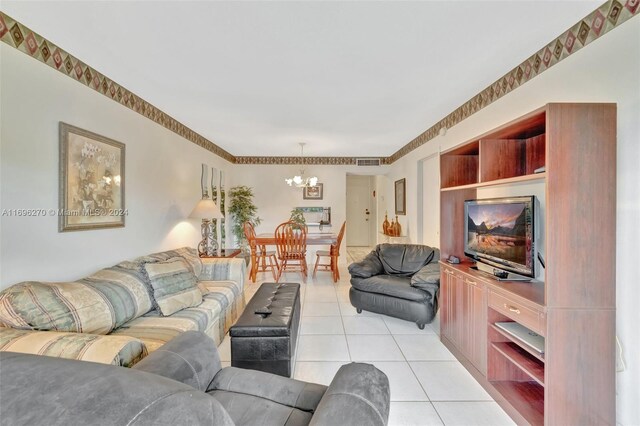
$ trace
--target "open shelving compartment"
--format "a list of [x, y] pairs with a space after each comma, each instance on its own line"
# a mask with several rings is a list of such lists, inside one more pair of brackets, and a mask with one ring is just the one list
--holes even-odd
[[441, 190], [451, 190], [512, 183], [528, 180], [543, 179], [546, 156], [546, 136], [545, 129], [546, 111], [542, 109], [534, 112], [514, 125], [509, 125], [461, 146], [445, 152], [441, 156]]
[[545, 364], [544, 353], [542, 356], [494, 324], [498, 322], [514, 320], [489, 307], [488, 312], [488, 343], [487, 348], [488, 352], [487, 379], [502, 396], [532, 425], [544, 424]]

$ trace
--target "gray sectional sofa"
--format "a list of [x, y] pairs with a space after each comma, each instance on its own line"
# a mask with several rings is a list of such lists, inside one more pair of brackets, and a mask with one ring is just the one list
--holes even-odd
[[181, 334], [152, 353], [130, 369], [111, 365], [11, 352], [0, 352], [0, 425], [160, 425], [284, 425], [289, 426], [318, 425], [387, 425], [390, 401], [389, 383], [385, 374], [369, 364], [353, 363], [341, 367], [329, 387], [295, 380], [267, 373], [230, 367], [222, 368], [215, 343], [202, 332], [189, 331]]

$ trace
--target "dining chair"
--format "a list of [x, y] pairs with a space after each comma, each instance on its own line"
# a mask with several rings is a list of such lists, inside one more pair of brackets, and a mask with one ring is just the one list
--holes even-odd
[[296, 270], [300, 271], [306, 280], [307, 274], [306, 252], [307, 242], [307, 226], [297, 224], [290, 221], [280, 224], [275, 231], [275, 235], [277, 254], [279, 265], [276, 282], [279, 282], [282, 272], [288, 270]]
[[258, 247], [256, 243], [256, 236], [255, 229], [252, 223], [246, 221], [243, 225], [244, 233], [251, 250], [256, 252], [257, 260], [255, 267], [258, 268], [256, 272], [265, 272], [270, 269], [274, 279], [277, 279], [278, 262], [276, 256], [276, 252], [272, 250], [271, 251], [267, 251], [264, 245]]
[[[319, 267], [323, 270], [328, 270], [332, 272], [334, 282], [337, 282], [340, 278], [338, 265], [338, 261], [340, 254], [340, 248], [346, 227], [346, 220], [341, 227], [335, 244], [331, 245], [329, 251], [325, 250], [320, 250], [316, 251], [316, 260], [313, 273], [314, 278]], [[321, 257], [329, 257], [329, 264], [324, 264], [320, 263]]]

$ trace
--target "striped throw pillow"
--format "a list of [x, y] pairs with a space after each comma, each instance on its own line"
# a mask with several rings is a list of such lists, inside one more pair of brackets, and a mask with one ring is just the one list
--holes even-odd
[[149, 280], [153, 293], [153, 297], [161, 314], [167, 316], [186, 308], [197, 306], [202, 303], [203, 298], [202, 293], [198, 286], [196, 277], [182, 258], [173, 258], [163, 262], [144, 264], [144, 268]]

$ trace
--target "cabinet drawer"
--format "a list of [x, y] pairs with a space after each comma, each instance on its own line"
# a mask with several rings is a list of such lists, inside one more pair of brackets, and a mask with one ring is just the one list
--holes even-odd
[[545, 330], [546, 324], [545, 317], [543, 312], [536, 310], [514, 301], [498, 293], [491, 291], [489, 294], [489, 307], [521, 324], [535, 332], [541, 335], [547, 335]]

